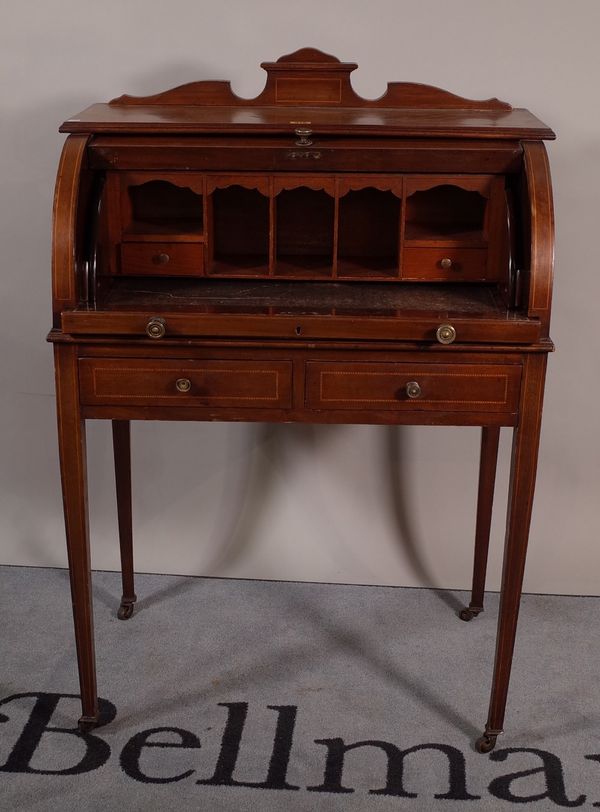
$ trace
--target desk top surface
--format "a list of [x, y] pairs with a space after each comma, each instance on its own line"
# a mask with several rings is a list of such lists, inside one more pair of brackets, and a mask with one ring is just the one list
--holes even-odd
[[293, 133], [299, 119], [316, 134], [330, 135], [334, 134], [421, 137], [453, 137], [517, 139], [554, 139], [554, 133], [528, 110], [522, 109], [501, 110], [354, 108], [290, 107], [249, 106], [227, 107], [223, 106], [163, 105], [129, 105], [95, 104], [63, 123], [61, 132], [121, 133], [126, 132], [164, 134], [229, 133], [238, 135]]

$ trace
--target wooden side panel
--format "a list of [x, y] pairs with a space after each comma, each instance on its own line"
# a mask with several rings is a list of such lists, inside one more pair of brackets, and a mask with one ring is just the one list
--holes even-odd
[[55, 327], [60, 325], [60, 315], [63, 310], [76, 307], [78, 300], [78, 284], [77, 275], [82, 258], [84, 235], [84, 226], [85, 192], [82, 192], [85, 152], [88, 136], [84, 135], [71, 135], [66, 140], [60, 160], [55, 188], [53, 215], [52, 280], [53, 306], [53, 323]]
[[530, 240], [529, 255], [530, 259], [528, 293], [528, 316], [540, 318], [543, 338], [549, 335], [550, 312], [552, 292], [554, 257], [554, 219], [552, 190], [550, 172], [546, 148], [541, 142], [524, 142], [524, 150], [525, 172], [527, 184], [527, 195], [529, 204]]

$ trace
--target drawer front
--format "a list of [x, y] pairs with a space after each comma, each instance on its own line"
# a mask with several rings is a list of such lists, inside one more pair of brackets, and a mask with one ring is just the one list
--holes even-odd
[[406, 280], [421, 281], [483, 281], [491, 279], [487, 272], [487, 250], [474, 248], [455, 248], [451, 247], [421, 248], [406, 247], [403, 252], [402, 271], [402, 278]]
[[509, 413], [517, 412], [521, 371], [520, 365], [484, 365], [387, 363], [383, 362], [360, 363], [306, 362], [306, 406], [313, 409], [391, 410], [504, 412]]
[[143, 275], [174, 276], [203, 275], [204, 247], [202, 243], [163, 243], [155, 242], [141, 243], [131, 242], [121, 244], [120, 254], [121, 258], [121, 274], [126, 275]]
[[287, 408], [291, 407], [292, 383], [292, 361], [271, 361], [259, 363], [246, 360], [211, 360], [197, 361], [175, 360], [101, 359], [90, 358], [79, 360], [81, 402], [86, 405], [202, 406], [236, 408]]

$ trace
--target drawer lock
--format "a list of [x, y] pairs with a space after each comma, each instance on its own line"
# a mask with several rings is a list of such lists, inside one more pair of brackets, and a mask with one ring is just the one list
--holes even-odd
[[418, 382], [414, 381], [411, 381], [406, 384], [406, 393], [409, 399], [418, 399], [421, 395], [421, 388]]
[[313, 134], [311, 129], [307, 127], [295, 127], [295, 135], [297, 136], [296, 145], [299, 146], [309, 146], [313, 144], [313, 142], [310, 137]]

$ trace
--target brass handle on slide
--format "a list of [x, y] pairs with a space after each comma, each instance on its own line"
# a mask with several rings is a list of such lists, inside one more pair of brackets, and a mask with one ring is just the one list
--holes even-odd
[[146, 334], [153, 339], [162, 339], [166, 333], [166, 323], [164, 319], [160, 317], [153, 317], [148, 322], [145, 329]]
[[439, 343], [447, 345], [453, 343], [456, 338], [456, 330], [452, 325], [444, 324], [439, 326], [436, 332], [436, 337]]

